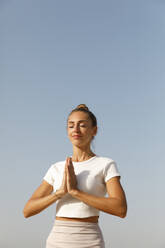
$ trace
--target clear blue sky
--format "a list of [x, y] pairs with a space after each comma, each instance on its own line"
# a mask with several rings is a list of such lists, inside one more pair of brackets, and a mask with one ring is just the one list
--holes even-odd
[[63, 160], [72, 153], [72, 147], [67, 137], [66, 130], [66, 120], [70, 111], [80, 103], [85, 103], [98, 118], [98, 132], [92, 149], [99, 155], [110, 157], [116, 161], [121, 175], [121, 182], [127, 195], [128, 205], [128, 215], [124, 220], [104, 213], [100, 214], [100, 223], [106, 243], [106, 248], [165, 248], [164, 223], [164, 211], [165, 207], [164, 190], [165, 158], [164, 154], [165, 136], [165, 45], [165, 2], [161, 0], [115, 0], [109, 1], [87, 0], [79, 1], [75, 0], [45, 1], [6, 0], [0, 2], [0, 61], [1, 65], [0, 82], [0, 123], [1, 137], [0, 141], [1, 177], [1, 197], [0, 248], [15, 248], [44, 247], [46, 239], [51, 229], [55, 213], [55, 205], [50, 207], [38, 215], [25, 220], [21, 212], [25, 203], [41, 182], [44, 175], [52, 163]]

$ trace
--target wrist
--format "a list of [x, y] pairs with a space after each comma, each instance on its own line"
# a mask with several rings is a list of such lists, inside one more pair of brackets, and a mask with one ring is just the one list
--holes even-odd
[[73, 189], [68, 193], [70, 194], [74, 197], [76, 197], [78, 195], [79, 191], [78, 189]]
[[54, 193], [54, 195], [58, 198], [56, 199], [60, 199], [63, 195], [63, 192], [59, 191], [61, 190], [56, 190]]

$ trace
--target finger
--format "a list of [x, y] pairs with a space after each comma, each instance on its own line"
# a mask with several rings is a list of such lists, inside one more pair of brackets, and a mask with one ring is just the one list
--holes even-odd
[[72, 168], [70, 169], [74, 171], [74, 167], [72, 161], [71, 157], [70, 159], [69, 157], [69, 167]]
[[74, 167], [72, 161], [73, 160], [70, 160], [70, 166], [74, 171]]
[[67, 163], [68, 167], [70, 163], [70, 158], [68, 156], [67, 158]]
[[71, 157], [67, 157], [68, 160], [66, 161], [68, 161], [67, 166], [68, 172], [70, 176], [74, 176], [75, 175], [74, 168], [72, 161], [72, 158]]
[[66, 160], [66, 164], [70, 163], [69, 162], [69, 157], [67, 157]]
[[70, 162], [70, 157], [68, 157], [67, 160], [67, 167], [71, 167], [72, 166]]
[[72, 180], [71, 181], [73, 180], [74, 173], [75, 172], [70, 169], [72, 168], [68, 166], [67, 168], [67, 172], [68, 180]]
[[68, 161], [67, 160], [69, 159], [66, 159], [65, 168], [64, 167], [65, 171], [68, 165]]
[[66, 171], [67, 165], [67, 161], [65, 164], [64, 170]]
[[69, 174], [70, 175], [69, 167], [67, 166], [66, 165], [66, 170], [67, 176]]
[[67, 167], [65, 165], [64, 173], [65, 179], [67, 175]]
[[68, 170], [69, 173], [71, 174], [69, 175], [73, 175], [74, 173], [74, 169], [71, 165], [68, 165], [67, 169], [68, 167]]
[[71, 177], [68, 167], [67, 170], [67, 184], [70, 184]]
[[68, 166], [68, 156], [66, 159], [66, 163]]
[[68, 165], [69, 169], [73, 167], [73, 165], [70, 159], [70, 157], [68, 157]]

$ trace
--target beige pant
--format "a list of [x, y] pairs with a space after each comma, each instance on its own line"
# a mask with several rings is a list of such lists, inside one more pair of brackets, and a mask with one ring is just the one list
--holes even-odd
[[102, 232], [100, 228], [98, 223], [85, 222], [75, 221], [71, 221], [55, 220], [54, 226], [53, 227], [46, 241], [46, 248], [105, 248], [104, 240], [103, 237]]

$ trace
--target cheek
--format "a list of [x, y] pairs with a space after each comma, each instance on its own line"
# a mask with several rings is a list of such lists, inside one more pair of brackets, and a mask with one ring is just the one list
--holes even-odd
[[92, 134], [90, 130], [86, 130], [86, 136], [88, 140], [90, 140], [92, 136]]
[[70, 133], [68, 133], [68, 137], [70, 141], [72, 138]]
[[69, 129], [67, 129], [67, 135], [70, 136], [71, 134], [71, 130]]

